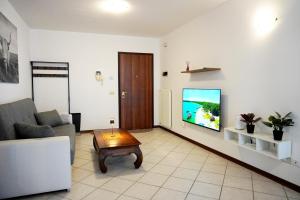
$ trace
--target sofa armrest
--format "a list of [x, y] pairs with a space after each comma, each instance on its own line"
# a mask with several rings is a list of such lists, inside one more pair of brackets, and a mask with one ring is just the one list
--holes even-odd
[[60, 136], [58, 137], [54, 137], [35, 139], [13, 140], [0, 141], [0, 199], [31, 194], [67, 189], [71, 189], [71, 173], [70, 150], [69, 136]]
[[72, 115], [71, 114], [67, 114], [63, 113], [64, 114], [60, 114], [60, 116], [63, 122], [66, 123], [72, 124], [73, 123], [72, 120]]

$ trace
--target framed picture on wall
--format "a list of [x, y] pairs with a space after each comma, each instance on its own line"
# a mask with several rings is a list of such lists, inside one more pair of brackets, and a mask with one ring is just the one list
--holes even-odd
[[18, 61], [18, 56], [17, 35], [17, 29], [15, 25], [13, 24], [0, 12], [0, 82], [9, 83], [19, 83]]

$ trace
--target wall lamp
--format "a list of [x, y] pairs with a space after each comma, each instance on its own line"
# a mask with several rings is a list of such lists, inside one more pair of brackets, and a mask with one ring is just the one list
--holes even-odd
[[257, 10], [254, 17], [253, 23], [255, 32], [257, 36], [262, 37], [270, 33], [274, 29], [276, 24], [278, 20], [278, 17], [276, 16], [274, 8], [273, 9], [270, 5], [269, 7], [262, 7], [258, 9]]
[[96, 81], [102, 81], [103, 80], [101, 71], [99, 70], [97, 70], [95, 74], [95, 77]]

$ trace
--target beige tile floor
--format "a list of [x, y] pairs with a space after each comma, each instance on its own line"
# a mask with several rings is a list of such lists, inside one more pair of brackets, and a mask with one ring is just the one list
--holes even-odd
[[154, 129], [148, 132], [133, 133], [142, 143], [141, 148], [144, 156], [144, 160], [140, 169], [134, 169], [133, 164], [136, 156], [118, 157], [107, 159], [108, 172], [104, 175], [99, 171], [97, 160], [92, 144], [92, 134], [83, 134], [76, 137], [76, 156], [72, 171], [73, 186], [70, 192], [63, 191], [21, 198], [19, 199], [44, 199], [57, 200], [66, 199], [77, 200], [81, 199], [86, 200], [148, 200], [152, 199], [157, 200], [211, 200], [215, 199], [230, 200], [300, 200], [300, 194], [253, 172], [207, 151], [199, 147], [160, 129]]

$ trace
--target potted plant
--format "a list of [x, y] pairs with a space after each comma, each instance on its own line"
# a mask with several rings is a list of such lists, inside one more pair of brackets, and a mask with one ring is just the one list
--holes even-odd
[[254, 120], [255, 116], [253, 113], [249, 113], [247, 114], [241, 114], [242, 119], [241, 120], [241, 121], [246, 123], [247, 127], [247, 133], [254, 133], [255, 125], [255, 123], [259, 121], [260, 120], [262, 119], [259, 117], [255, 119]]
[[265, 122], [265, 121], [262, 123], [269, 127], [273, 128], [273, 136], [274, 140], [280, 141], [282, 140], [283, 130], [284, 127], [292, 126], [294, 125], [294, 121], [290, 117], [292, 113], [290, 112], [283, 117], [277, 112], [275, 112], [276, 116], [271, 115], [268, 119], [269, 122]]

